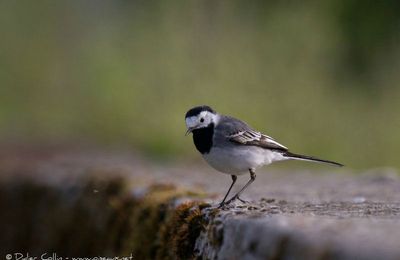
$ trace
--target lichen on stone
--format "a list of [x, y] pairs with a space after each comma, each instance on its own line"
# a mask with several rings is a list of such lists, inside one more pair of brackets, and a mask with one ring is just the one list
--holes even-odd
[[[199, 202], [195, 200], [188, 200], [189, 198], [194, 199], [203, 195], [203, 193], [185, 189], [179, 188], [173, 185], [165, 184], [153, 184], [146, 190], [145, 194], [136, 200], [130, 222], [129, 227], [132, 231], [128, 243], [124, 246], [125, 250], [132, 250], [137, 258], [149, 258], [154, 259], [177, 258], [177, 254], [187, 255], [188, 247], [194, 248], [194, 239], [185, 241], [177, 239], [177, 233], [180, 232], [180, 236], [184, 236], [191, 239], [190, 234], [185, 234], [185, 229], [191, 232], [195, 230], [194, 225], [198, 224], [199, 219], [193, 217], [199, 212], [199, 207], [204, 207], [204, 203]], [[182, 201], [177, 205], [177, 200]]]
[[[10, 209], [8, 213], [3, 215], [2, 220], [8, 223], [27, 223], [24, 225], [15, 225], [19, 230], [21, 235], [12, 239], [6, 249], [12, 251], [25, 250], [31, 253], [39, 253], [45, 249], [50, 248], [60, 255], [77, 255], [94, 256], [98, 255], [113, 256], [128, 256], [132, 253], [136, 259], [188, 259], [194, 257], [194, 248], [196, 239], [207, 223], [207, 219], [201, 210], [211, 206], [201, 201], [207, 195], [202, 191], [186, 189], [169, 184], [152, 184], [146, 187], [137, 187], [127, 178], [98, 176], [94, 174], [80, 178], [75, 182], [51, 184], [31, 181], [17, 182], [11, 185], [2, 182], [2, 186], [7, 188], [1, 190], [2, 198], [2, 207]], [[30, 222], [23, 222], [30, 216], [27, 212], [37, 217]], [[136, 193], [131, 190], [141, 188], [142, 192]], [[35, 243], [28, 242], [35, 236]]]

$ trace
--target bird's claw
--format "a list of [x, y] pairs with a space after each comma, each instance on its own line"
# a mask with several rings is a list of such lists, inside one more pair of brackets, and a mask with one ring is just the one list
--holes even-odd
[[240, 201], [245, 204], [247, 204], [251, 202], [244, 200], [239, 197], [235, 198]]
[[238, 200], [243, 203], [248, 204], [246, 203], [250, 203], [251, 202], [242, 199], [238, 196], [235, 196], [233, 197], [225, 203], [227, 204], [231, 204], [230, 203], [236, 200]]
[[251, 202], [242, 199], [238, 196], [233, 196], [232, 198], [225, 202], [226, 201], [221, 202], [218, 207], [218, 209], [224, 208], [224, 207], [229, 205], [231, 203], [237, 200], [238, 200], [243, 203], [246, 204], [250, 203]]

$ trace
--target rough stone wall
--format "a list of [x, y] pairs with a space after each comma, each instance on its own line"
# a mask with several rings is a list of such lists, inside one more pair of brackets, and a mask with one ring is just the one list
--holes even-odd
[[154, 185], [144, 188], [136, 189], [128, 186], [129, 181], [121, 178], [100, 179], [82, 179], [79, 183], [64, 185], [51, 185], [31, 180], [7, 181], [0, 182], [0, 208], [2, 212], [0, 219], [2, 226], [0, 234], [0, 241], [3, 255], [15, 252], [27, 252], [31, 255], [40, 255], [44, 252], [54, 252], [62, 256], [126, 256], [132, 254], [138, 259], [172, 259], [177, 258], [186, 259], [194, 256], [193, 250], [195, 241], [205, 224], [200, 210], [209, 205], [194, 199], [200, 195], [191, 191], [179, 189], [172, 185]]
[[[400, 179], [396, 176], [370, 176], [366, 178], [340, 174], [340, 185], [336, 184], [334, 175], [327, 184], [318, 175], [301, 175], [305, 184], [317, 192], [319, 186], [332, 188], [334, 200], [312, 201], [301, 194], [295, 198], [305, 197], [304, 201], [283, 199], [263, 199], [247, 204], [237, 203], [220, 210], [215, 207], [216, 198], [210, 199], [210, 194], [187, 184], [171, 185], [183, 175], [177, 171], [163, 169], [163, 174], [157, 175], [156, 170], [135, 165], [135, 171], [128, 171], [102, 165], [96, 168], [83, 166], [75, 160], [59, 163], [35, 163], [33, 167], [13, 167], [0, 161], [0, 225], [1, 257], [14, 252], [28, 253], [32, 256], [40, 256], [43, 252], [56, 253], [60, 256], [76, 257], [95, 256], [128, 256], [132, 254], [134, 259], [331, 259], [400, 259]], [[275, 181], [280, 184], [285, 196], [302, 188], [286, 181], [284, 175], [279, 175]], [[337, 191], [344, 188], [349, 192], [340, 198]], [[168, 182], [159, 177], [164, 175], [168, 172]], [[26, 161], [17, 161], [17, 165], [26, 165]], [[330, 194], [322, 193], [324, 198], [329, 198]]]
[[[270, 201], [262, 201], [255, 205], [236, 205], [221, 211], [198, 199], [205, 194], [178, 188], [172, 185], [155, 184], [148, 187], [131, 187], [129, 181], [121, 177], [101, 178], [83, 178], [77, 183], [66, 183], [51, 184], [33, 180], [1, 181], [0, 202], [2, 230], [0, 237], [3, 254], [14, 252], [27, 252], [31, 255], [39, 255], [45, 252], [55, 252], [59, 255], [68, 256], [127, 256], [132, 253], [136, 259], [189, 259], [199, 257], [205, 259], [375, 259], [398, 259], [400, 252], [398, 239], [399, 231], [391, 230], [398, 227], [399, 220], [387, 219], [377, 219], [372, 222], [367, 218], [342, 220], [321, 216], [300, 216], [291, 211], [302, 212], [299, 206], [286, 203]], [[373, 214], [368, 206], [358, 205], [357, 214]], [[399, 208], [393, 207], [392, 215], [400, 215]], [[366, 225], [370, 229], [363, 230]], [[379, 205], [374, 205], [380, 210]]]

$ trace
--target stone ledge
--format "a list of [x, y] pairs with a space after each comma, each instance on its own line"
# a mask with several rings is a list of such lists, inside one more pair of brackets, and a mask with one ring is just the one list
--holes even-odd
[[[354, 204], [354, 211], [347, 213], [354, 216], [343, 218], [333, 217], [329, 214], [312, 216], [303, 214], [304, 209], [315, 207], [319, 209], [322, 205], [292, 205], [286, 202], [263, 201], [252, 205], [237, 205], [225, 210], [219, 210], [202, 201], [203, 193], [179, 188], [172, 185], [155, 184], [148, 187], [132, 188], [128, 179], [114, 177], [97, 179], [93, 177], [72, 185], [51, 185], [33, 181], [2, 182], [0, 195], [1, 223], [6, 224], [2, 229], [0, 240], [5, 253], [14, 252], [28, 252], [32, 255], [53, 251], [60, 255], [72, 256], [127, 255], [131, 253], [139, 259], [185, 259], [197, 257], [208, 259], [352, 259], [400, 259], [399, 236], [399, 204], [385, 205], [386, 218], [373, 219], [359, 217], [371, 215], [374, 208], [381, 213], [382, 204]], [[338, 208], [338, 205], [327, 204], [322, 206]]]
[[[361, 190], [354, 189], [355, 199], [334, 201], [293, 201], [286, 199], [265, 199], [249, 204], [236, 204], [221, 210], [210, 205], [216, 200], [210, 200], [209, 193], [186, 185], [167, 184], [154, 172], [155, 178], [149, 178], [149, 171], [144, 169], [146, 181], [143, 172], [119, 170], [108, 167], [85, 167], [73, 164], [57, 163], [57, 167], [35, 163], [35, 169], [23, 168], [24, 173], [11, 171], [0, 178], [0, 221], [2, 225], [0, 234], [1, 254], [16, 252], [27, 252], [31, 255], [39, 255], [44, 252], [54, 252], [62, 256], [125, 256], [133, 253], [135, 259], [188, 259], [192, 258], [217, 259], [400, 259], [400, 203], [396, 202], [397, 194], [387, 192], [399, 190], [400, 182], [396, 176], [360, 178], [361, 188], [368, 184], [372, 191], [387, 187], [382, 193], [376, 194], [377, 200], [372, 200], [375, 193], [365, 193]], [[321, 183], [318, 176], [313, 175], [309, 182]], [[386, 202], [381, 198], [382, 194], [391, 199]], [[339, 190], [343, 186], [330, 184]], [[280, 175], [275, 181], [286, 176]], [[171, 180], [180, 179], [176, 175]], [[55, 175], [53, 170], [60, 172]]]
[[[400, 232], [391, 230], [398, 227], [399, 223], [395, 223], [391, 220], [383, 219], [371, 221], [370, 219], [344, 219], [340, 220], [323, 217], [306, 217], [277, 215], [261, 216], [252, 216], [245, 213], [235, 217], [230, 213], [223, 213], [218, 222], [211, 224], [209, 231], [201, 236], [196, 245], [196, 250], [203, 258], [210, 259], [399, 259], [400, 251], [398, 238]], [[210, 230], [215, 230], [211, 240], [217, 240], [221, 243], [210, 242]]]

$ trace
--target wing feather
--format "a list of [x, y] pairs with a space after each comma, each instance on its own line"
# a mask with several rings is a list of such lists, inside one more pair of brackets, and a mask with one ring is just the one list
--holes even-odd
[[269, 149], [274, 149], [279, 150], [286, 151], [289, 149], [288, 148], [277, 142], [271, 137], [269, 136], [253, 130], [251, 129], [246, 129], [248, 130], [243, 130], [232, 134], [228, 136], [228, 139], [233, 142], [244, 145], [249, 145], [256, 146]]

